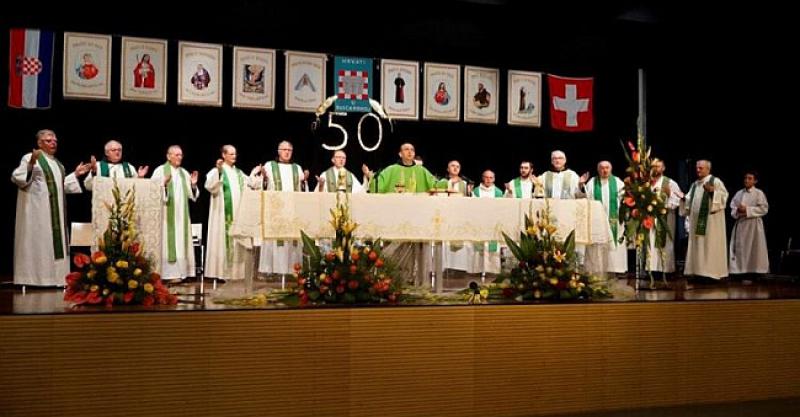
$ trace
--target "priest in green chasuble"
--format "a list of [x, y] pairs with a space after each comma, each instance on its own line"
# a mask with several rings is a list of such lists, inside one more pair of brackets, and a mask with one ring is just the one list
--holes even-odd
[[405, 143], [401, 145], [399, 153], [400, 161], [383, 169], [371, 182], [370, 187], [370, 192], [377, 193], [424, 193], [435, 187], [436, 183], [435, 177], [422, 165], [417, 165], [414, 160], [415, 156], [415, 149], [413, 145], [409, 143]]

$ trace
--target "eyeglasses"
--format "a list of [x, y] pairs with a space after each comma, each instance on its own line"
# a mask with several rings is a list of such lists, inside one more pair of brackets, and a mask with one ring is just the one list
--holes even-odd
[[279, 148], [278, 151], [293, 151], [293, 149], [289, 148]]

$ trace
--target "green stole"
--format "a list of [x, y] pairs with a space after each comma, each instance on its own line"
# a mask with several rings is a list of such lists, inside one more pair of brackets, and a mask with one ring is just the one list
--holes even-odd
[[[55, 259], [64, 259], [63, 234], [61, 227], [61, 219], [59, 206], [57, 185], [54, 177], [44, 153], [40, 153], [37, 161], [44, 174], [48, 190], [52, 236], [52, 240]], [[56, 160], [62, 175], [62, 186], [65, 179], [65, 172], [62, 164]]]
[[[282, 191], [282, 180], [280, 171], [279, 166], [280, 162], [275, 161], [271, 161], [270, 163], [273, 176], [273, 183], [275, 187], [275, 191]], [[299, 168], [296, 164], [288, 163], [292, 165], [293, 183], [294, 191], [300, 191]]]
[[[694, 234], [704, 236], [706, 232], [707, 222], [710, 209], [710, 201], [713, 197], [713, 192], [709, 193], [703, 189], [703, 195], [701, 203], [699, 215]], [[693, 206], [694, 193], [697, 182], [696, 180], [690, 188], [689, 192], [690, 196], [689, 209], [692, 210]], [[714, 185], [714, 177], [710, 176], [708, 182]]]
[[[608, 210], [609, 223], [611, 227], [615, 245], [617, 244], [618, 230], [619, 220], [617, 177], [611, 175], [608, 180], [609, 190], [609, 212]], [[602, 202], [602, 185], [599, 177], [597, 177], [594, 182], [593, 193], [593, 199]]]
[[[546, 198], [553, 198], [553, 177], [554, 173], [552, 171], [548, 171], [544, 174], [545, 178], [545, 194]], [[563, 198], [566, 191], [568, 191], [571, 186], [571, 176], [565, 175], [562, 181], [561, 197]], [[560, 172], [566, 173], [568, 171], [566, 169]]]
[[[338, 192], [338, 178], [335, 173], [334, 166], [325, 171], [326, 187], [326, 191], [331, 192]], [[343, 167], [339, 170], [344, 170], [345, 174], [346, 190], [347, 193], [352, 193], [352, 189], [353, 183], [352, 174]]]
[[[232, 260], [232, 240], [229, 234], [230, 227], [232, 224], [234, 211], [231, 190], [230, 180], [223, 166], [221, 175], [222, 177], [224, 209], [225, 229], [226, 262], [230, 263]], [[232, 167], [237, 176], [239, 189], [241, 195], [244, 185], [243, 173], [237, 167]]]
[[[100, 176], [105, 177], [109, 177], [109, 173], [110, 169], [107, 161], [103, 160], [104, 161], [100, 161]], [[122, 161], [118, 162], [123, 166], [124, 176], [126, 178], [130, 178], [135, 177], [130, 169], [129, 164]]]
[[[498, 241], [489, 241], [488, 248], [490, 252], [497, 252], [498, 248]], [[500, 189], [493, 185], [494, 191], [494, 197], [499, 198], [503, 197], [503, 193]], [[473, 189], [473, 196], [479, 198], [481, 195], [480, 189], [480, 185]], [[474, 247], [476, 251], [482, 251], [484, 246], [481, 244], [475, 243]]]
[[[454, 184], [454, 186], [453, 190], [459, 192], [461, 195], [466, 196], [466, 182], [462, 180]], [[444, 188], [449, 188], [450, 180], [449, 178], [444, 178], [437, 183], [437, 189], [439, 185], [443, 185], [446, 187]]]
[[[173, 179], [167, 186], [168, 199], [167, 204], [167, 220], [168, 262], [173, 263], [177, 261], [175, 234], [175, 198], [174, 187], [176, 183]], [[189, 224], [189, 217], [188, 204], [184, 204], [184, 243], [187, 249], [190, 241]], [[181, 176], [184, 187], [184, 192], [186, 197], [191, 196], [189, 184], [185, 171], [181, 168], [177, 168], [178, 172]], [[171, 176], [172, 170], [171, 166], [168, 162], [163, 165], [164, 176]]]
[[[500, 189], [495, 186], [493, 186], [494, 190], [494, 196], [495, 198], [499, 198], [503, 197], [503, 193]], [[473, 188], [473, 196], [476, 197], [480, 197], [481, 195], [480, 186]]]
[[[521, 184], [522, 186], [522, 182], [521, 177], [517, 177], [512, 181], [514, 189], [514, 192], [515, 198], [523, 198], [522, 189]], [[533, 197], [533, 186], [531, 191]]]

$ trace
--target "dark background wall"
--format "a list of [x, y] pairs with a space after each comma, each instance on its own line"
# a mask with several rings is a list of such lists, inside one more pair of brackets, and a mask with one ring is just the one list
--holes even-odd
[[[153, 5], [146, 14], [127, 9], [93, 16], [71, 4], [51, 5], [37, 3], [35, 9], [19, 10], [14, 6], [2, 6], [0, 17], [0, 45], [8, 45], [8, 29], [15, 26], [56, 30], [55, 74], [61, 74], [63, 30], [113, 35], [112, 102], [62, 100], [60, 75], [54, 78], [53, 109], [36, 111], [0, 107], [0, 136], [4, 152], [0, 160], [0, 171], [10, 175], [22, 155], [35, 146], [34, 133], [41, 128], [53, 128], [59, 137], [59, 159], [70, 169], [93, 154], [101, 158], [103, 143], [117, 137], [124, 145], [125, 160], [154, 167], [163, 162], [166, 148], [170, 143], [184, 146], [184, 167], [204, 173], [214, 165], [220, 145], [230, 142], [239, 148], [239, 165], [247, 170], [274, 157], [277, 142], [286, 137], [294, 143], [296, 161], [316, 174], [327, 167], [330, 155], [319, 146], [322, 138], [309, 130], [314, 115], [283, 111], [284, 50], [473, 65], [500, 68], [500, 125], [417, 121], [399, 121], [378, 152], [366, 153], [358, 146], [355, 135], [356, 116], [344, 120], [350, 134], [348, 167], [356, 171], [363, 161], [375, 169], [393, 162], [400, 142], [412, 141], [432, 172], [443, 176], [448, 159], [460, 159], [465, 175], [478, 180], [483, 169], [492, 168], [501, 182], [515, 177], [520, 159], [532, 159], [537, 174], [547, 169], [551, 149], [565, 150], [569, 166], [579, 172], [593, 171], [597, 160], [611, 159], [616, 175], [623, 175], [625, 163], [619, 140], [635, 138], [637, 111], [637, 67], [647, 70], [648, 139], [655, 153], [667, 161], [668, 176], [688, 182], [696, 159], [708, 158], [732, 195], [740, 188], [743, 169], [757, 168], [772, 206], [767, 222], [770, 245], [774, 250], [799, 231], [792, 203], [793, 140], [791, 107], [780, 106], [781, 98], [795, 94], [792, 68], [783, 48], [789, 43], [789, 15], [779, 10], [761, 9], [700, 8], [696, 5], [644, 5], [637, 2], [597, 2], [593, 5], [535, 3], [507, 0], [422, 2], [418, 0], [382, 5], [366, 2], [276, 5], [266, 1], [229, 0], [215, 6]], [[595, 132], [563, 134], [549, 129], [549, 114], [545, 103], [542, 129], [506, 126], [506, 73], [508, 69], [532, 70], [568, 76], [595, 76]], [[166, 105], [118, 101], [120, 35], [169, 39], [169, 86]], [[224, 44], [223, 108], [177, 106], [176, 101], [177, 42], [181, 40]], [[276, 71], [276, 110], [268, 112], [230, 108], [230, 65], [233, 45], [278, 48]], [[0, 182], [0, 277], [11, 274], [16, 188], [8, 181]], [[68, 197], [70, 221], [89, 221], [89, 194]], [[190, 213], [195, 222], [206, 222], [208, 197], [205, 192]], [[0, 58], [0, 97], [7, 98], [7, 53]], [[361, 16], [364, 22], [347, 21], [350, 15]]]

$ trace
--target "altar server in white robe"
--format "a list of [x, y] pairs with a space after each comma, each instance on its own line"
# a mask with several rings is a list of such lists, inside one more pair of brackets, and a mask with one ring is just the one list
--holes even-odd
[[91, 170], [84, 181], [84, 184], [87, 190], [92, 191], [95, 177], [99, 176], [113, 178], [144, 178], [147, 174], [149, 170], [149, 166], [141, 166], [137, 169], [131, 164], [122, 160], [123, 150], [121, 143], [115, 140], [110, 140], [105, 144], [104, 149], [105, 158], [98, 162], [93, 155], [90, 160]]
[[711, 163], [706, 160], [699, 160], [696, 164], [696, 171], [698, 179], [692, 183], [682, 202], [681, 209], [681, 214], [687, 217], [686, 221], [689, 238], [687, 254], [684, 272], [686, 276], [700, 276], [718, 279], [728, 276], [727, 235], [725, 224], [725, 211], [728, 193], [722, 181], [711, 174]]
[[81, 163], [72, 173], [67, 174], [63, 165], [55, 158], [58, 140], [53, 130], [42, 130], [36, 133], [37, 148], [22, 157], [19, 165], [12, 173], [11, 180], [18, 188], [16, 211], [14, 253], [14, 283], [18, 285], [45, 286], [64, 286], [66, 275], [70, 272], [70, 257], [67, 247], [65, 193], [82, 193], [78, 178], [90, 170], [90, 165]]
[[[271, 191], [288, 192], [301, 192], [307, 175], [299, 165], [292, 162], [293, 146], [289, 141], [281, 141], [277, 149], [277, 160], [267, 161], [258, 172], [252, 175], [257, 187]], [[297, 241], [289, 241], [280, 240], [276, 241], [267, 241], [263, 242], [260, 253], [259, 266], [259, 272], [264, 273], [287, 274], [292, 272], [293, 265], [302, 259], [302, 245]]]
[[[343, 150], [337, 150], [333, 152], [332, 161], [333, 165], [317, 178], [317, 191], [324, 192], [337, 192], [339, 189], [339, 183], [341, 180], [345, 192], [350, 193], [361, 193], [366, 191], [366, 189], [353, 173], [345, 167], [347, 155]], [[365, 174], [369, 172], [365, 164], [362, 168], [362, 172], [366, 171]]]
[[[230, 236], [230, 228], [234, 221], [242, 194], [247, 187], [252, 188], [251, 179], [236, 166], [237, 154], [236, 148], [231, 145], [224, 145], [221, 149], [221, 158], [216, 161], [216, 166], [209, 171], [206, 176], [205, 187], [211, 195], [209, 210], [207, 248], [204, 269], [204, 276], [225, 279], [244, 279], [249, 272], [248, 268], [253, 263], [251, 251], [240, 245]], [[259, 170], [260, 166], [251, 171]]]
[[[598, 175], [590, 179], [585, 186], [586, 199], [601, 201], [607, 215], [611, 233], [611, 241], [606, 245], [590, 245], [586, 247], [586, 262], [599, 261], [602, 265], [594, 266], [588, 265], [586, 269], [615, 273], [627, 273], [627, 245], [624, 239], [624, 225], [619, 222], [619, 209], [624, 192], [625, 183], [619, 178], [611, 174], [613, 165], [608, 161], [600, 161], [597, 166]], [[596, 250], [603, 252], [595, 254]]]
[[574, 199], [581, 196], [580, 189], [586, 182], [589, 176], [588, 172], [580, 176], [574, 171], [566, 168], [566, 158], [565, 153], [559, 150], [556, 150], [551, 153], [551, 161], [552, 169], [544, 173], [539, 179], [543, 183], [544, 189], [544, 197], [556, 199]]
[[678, 184], [673, 180], [663, 175], [665, 169], [663, 161], [657, 158], [653, 158], [651, 164], [652, 192], [661, 192], [667, 196], [666, 202], [667, 214], [666, 220], [669, 232], [667, 235], [664, 247], [660, 249], [656, 247], [656, 226], [650, 230], [650, 247], [649, 252], [650, 259], [647, 266], [650, 271], [668, 273], [675, 273], [674, 240], [676, 233], [676, 210], [679, 208], [683, 194]]
[[191, 232], [191, 221], [189, 211], [189, 200], [196, 201], [199, 194], [197, 183], [199, 174], [194, 170], [190, 175], [187, 170], [181, 167], [183, 156], [181, 146], [173, 145], [168, 148], [167, 155], [167, 162], [157, 167], [150, 178], [164, 185], [163, 223], [162, 232], [163, 237], [161, 274], [164, 279], [179, 279], [195, 276], [195, 260]]
[[737, 192], [730, 203], [731, 215], [735, 220], [732, 232], [729, 252], [730, 258], [730, 274], [766, 274], [769, 270], [769, 263], [766, 238], [762, 217], [768, 213], [769, 205], [766, 197], [762, 190], [755, 187], [758, 181], [757, 174], [753, 172], [747, 172], [744, 177], [744, 188]]
[[533, 164], [529, 161], [521, 161], [519, 169], [520, 176], [505, 184], [506, 191], [505, 196], [512, 198], [532, 198], [534, 193], [535, 188], [534, 186], [536, 178], [533, 173]]
[[[472, 251], [468, 247], [468, 242], [449, 242], [443, 242], [442, 249], [442, 258], [443, 268], [463, 271], [467, 271], [471, 262]], [[447, 172], [447, 177], [437, 182], [437, 188], [445, 188], [451, 192], [450, 197], [461, 197], [470, 196], [472, 191], [470, 185], [460, 176], [461, 166], [458, 160], [453, 160], [448, 163]]]
[[[496, 274], [500, 273], [501, 264], [500, 253], [500, 246], [498, 241], [491, 241], [487, 242], [478, 242], [470, 247], [473, 253], [470, 267], [468, 273], [489, 273]], [[482, 173], [481, 182], [479, 186], [473, 189], [472, 195], [476, 198], [503, 198], [504, 194], [502, 190], [495, 185], [495, 174], [492, 170], [487, 170]]]

